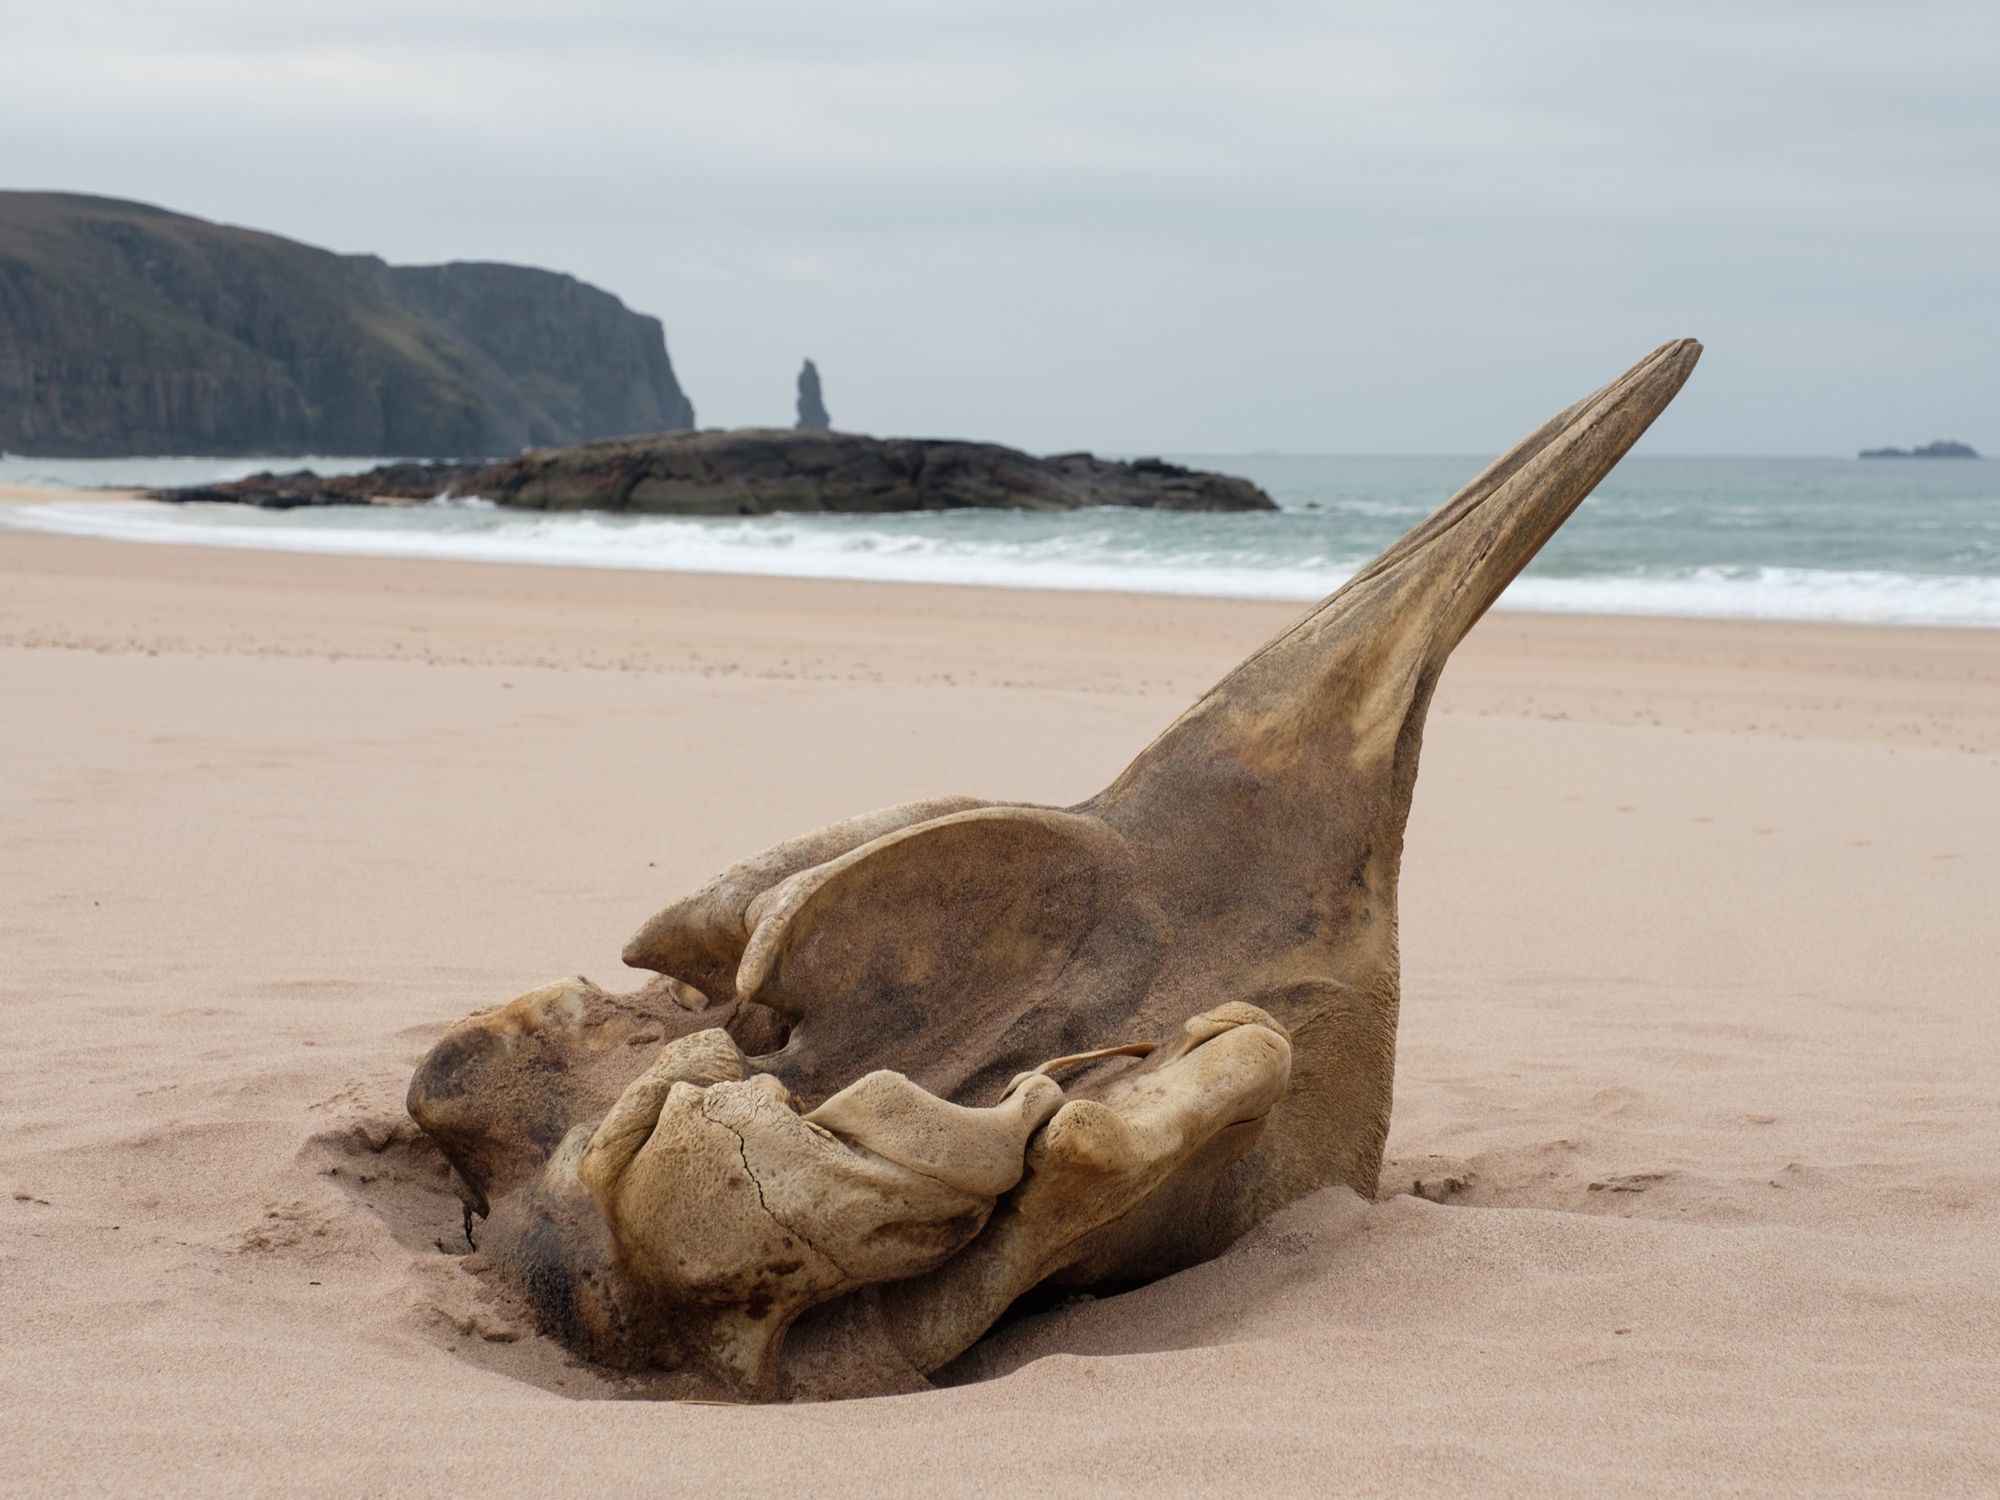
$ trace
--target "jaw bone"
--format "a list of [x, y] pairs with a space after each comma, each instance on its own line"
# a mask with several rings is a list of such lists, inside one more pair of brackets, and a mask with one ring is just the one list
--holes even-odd
[[1101, 1099], [1069, 1099], [1043, 1068], [1019, 1075], [989, 1109], [951, 1104], [890, 1071], [872, 1072], [807, 1113], [770, 1073], [754, 1073], [725, 1031], [708, 1030], [673, 1043], [623, 1095], [578, 1154], [561, 1153], [544, 1176], [543, 1191], [591, 1196], [616, 1248], [627, 1308], [646, 1302], [669, 1312], [649, 1355], [697, 1365], [743, 1396], [778, 1395], [784, 1338], [803, 1312], [866, 1288], [884, 1287], [872, 1334], [893, 1344], [898, 1365], [935, 1367], [978, 1337], [1005, 1303], [1043, 1278], [1043, 1265], [1129, 1210], [1168, 1174], [1229, 1131], [1245, 1143], [1283, 1094], [1291, 1053], [1280, 1027], [1250, 1006], [1230, 1005], [1190, 1022], [1183, 1043], [1160, 1069], [1116, 1080]]
[[[1180, 716], [1106, 791], [1066, 811], [948, 797], [870, 813], [775, 847], [660, 912], [626, 947], [626, 962], [681, 982], [619, 997], [571, 980], [455, 1026], [417, 1072], [409, 1107], [466, 1178], [468, 1202], [526, 1257], [516, 1279], [534, 1289], [544, 1321], [601, 1358], [694, 1363], [740, 1394], [861, 1393], [948, 1362], [1038, 1281], [1132, 1280], [1207, 1258], [1283, 1202], [1330, 1183], [1373, 1194], [1389, 1118], [1398, 998], [1396, 888], [1424, 721], [1445, 658], [1682, 386], [1700, 351], [1682, 339], [1544, 425]], [[1120, 1039], [1181, 1037], [1135, 1066]], [[1034, 1069], [1054, 1054], [1075, 1076], [1061, 1089]]]

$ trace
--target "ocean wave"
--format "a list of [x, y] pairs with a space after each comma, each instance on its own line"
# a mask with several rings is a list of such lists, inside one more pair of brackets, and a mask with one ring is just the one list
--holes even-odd
[[136, 542], [234, 547], [293, 552], [762, 576], [1311, 599], [1330, 591], [1366, 559], [1276, 567], [1228, 559], [1213, 549], [1160, 556], [1090, 531], [1018, 541], [930, 535], [883, 527], [858, 527], [787, 517], [722, 520], [634, 519], [595, 515], [504, 512], [485, 502], [444, 501], [416, 507], [348, 508], [263, 512], [236, 507], [109, 501], [0, 506], [0, 519], [23, 528]]
[[[475, 498], [399, 508], [261, 512], [229, 506], [180, 506], [128, 501], [44, 503], [0, 508], [0, 521], [35, 530], [147, 543], [213, 545], [294, 552], [734, 575], [1154, 593], [1305, 601], [1323, 596], [1351, 576], [1369, 555], [1281, 549], [1303, 539], [1278, 533], [1217, 532], [1197, 518], [1120, 515], [1004, 520], [989, 515], [835, 518], [785, 516], [710, 520], [507, 512]], [[1876, 569], [1655, 564], [1564, 575], [1535, 568], [1509, 588], [1499, 607], [1539, 611], [2000, 627], [2000, 577]]]
[[154, 489], [228, 482], [262, 472], [293, 472], [305, 468], [323, 476], [360, 473], [396, 459], [374, 457], [310, 455], [235, 458], [223, 457], [140, 456], [105, 459], [73, 459], [23, 456], [0, 452], [0, 483], [61, 489]]

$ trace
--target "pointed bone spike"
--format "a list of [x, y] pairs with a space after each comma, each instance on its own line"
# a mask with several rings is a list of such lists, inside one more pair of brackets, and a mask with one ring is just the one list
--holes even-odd
[[1495, 461], [1437, 511], [1395, 543], [1283, 637], [1295, 636], [1334, 608], [1366, 608], [1354, 595], [1369, 593], [1385, 577], [1418, 557], [1427, 576], [1459, 585], [1477, 609], [1458, 611], [1439, 636], [1447, 653], [1672, 400], [1691, 373], [1702, 350], [1697, 340], [1681, 339], [1662, 345], [1610, 384], [1560, 412]]
[[1392, 741], [1410, 712], [1423, 706], [1447, 655], [1668, 404], [1694, 369], [1702, 346], [1690, 338], [1664, 344], [1607, 386], [1542, 425], [1296, 623], [1246, 660], [1144, 752], [1097, 804], [1104, 807], [1130, 791], [1152, 765], [1177, 753], [1211, 754], [1206, 737], [1181, 735], [1182, 728], [1210, 721], [1226, 709], [1252, 721], [1253, 730], [1282, 717], [1310, 734], [1315, 707], [1359, 698], [1374, 722], [1358, 725], [1351, 714], [1337, 728], [1385, 733]]

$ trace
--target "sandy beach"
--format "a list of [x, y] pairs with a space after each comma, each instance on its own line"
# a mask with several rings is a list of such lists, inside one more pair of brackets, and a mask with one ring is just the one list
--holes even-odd
[[129, 500], [142, 498], [142, 490], [103, 488], [82, 489], [0, 482], [0, 504], [8, 505], [59, 502], [100, 502], [110, 500]]
[[1096, 789], [1191, 698], [1298, 612], [1289, 604], [384, 561], [86, 541], [0, 531], [0, 989], [12, 1037], [0, 1074], [0, 1347], [6, 1492], [25, 1494], [1336, 1494], [1994, 1493], [2000, 1463], [2000, 632], [1493, 614], [1453, 659], [1431, 719], [1402, 882], [1403, 1004], [1395, 1120], [1380, 1200], [1329, 1190], [1295, 1204], [1217, 1261], [1127, 1295], [1075, 1302], [1002, 1328], [921, 1396], [754, 1410], [647, 1402], [506, 1319], [464, 1264], [457, 1206], [401, 1110], [411, 1067], [449, 1021], [570, 972], [622, 988], [619, 947], [653, 910], [744, 853], [850, 812], [939, 791], [1065, 803]]

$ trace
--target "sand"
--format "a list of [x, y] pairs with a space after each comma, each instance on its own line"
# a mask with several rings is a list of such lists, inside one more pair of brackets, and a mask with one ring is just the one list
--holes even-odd
[[938, 790], [1063, 802], [1093, 790], [1197, 691], [1294, 613], [1288, 606], [1154, 598], [783, 582], [256, 554], [0, 534], [0, 994], [11, 1037], [0, 1071], [0, 1489], [23, 1493], [592, 1494], [1994, 1493], [2000, 1463], [2000, 634], [1494, 615], [1453, 662], [1431, 722], [1403, 883], [1405, 999], [1395, 1123], [1379, 1202], [1333, 1190], [1298, 1203], [1216, 1262], [1128, 1295], [1074, 1303], [1004, 1328], [921, 1397], [766, 1410], [648, 1403], [504, 1321], [461, 1260], [458, 1219], [399, 1116], [409, 1069], [447, 1021], [566, 972], [619, 981], [618, 947], [653, 909], [741, 853], [851, 811]]
[[53, 501], [66, 502], [95, 502], [144, 499], [144, 492], [138, 490], [109, 488], [69, 489], [47, 486], [0, 483], [0, 504], [39, 504]]

